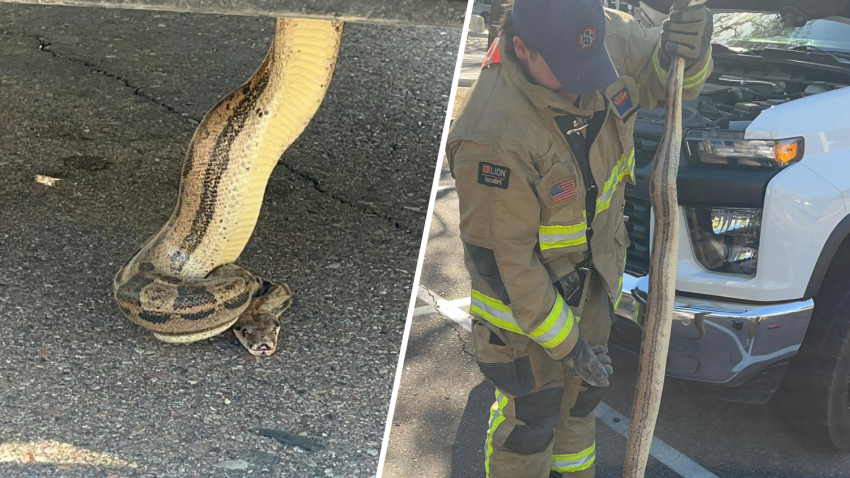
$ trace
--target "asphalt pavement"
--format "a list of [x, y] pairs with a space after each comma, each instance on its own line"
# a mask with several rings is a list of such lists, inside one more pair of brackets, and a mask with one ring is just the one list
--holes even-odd
[[[297, 299], [286, 315], [278, 352], [271, 358], [253, 361], [230, 333], [191, 345], [164, 345], [122, 316], [111, 298], [114, 273], [170, 215], [176, 197], [180, 166], [192, 132], [206, 110], [252, 75], [265, 53], [274, 31], [273, 19], [0, 4], [0, 477], [152, 478], [272, 476], [279, 477], [372, 476], [376, 469], [460, 35], [459, 30], [346, 24], [337, 70], [322, 108], [300, 139], [287, 151], [271, 178], [257, 230], [238, 263], [263, 276], [290, 284]], [[260, 435], [260, 428], [285, 432], [309, 443], [297, 446]]]
[[[470, 335], [463, 325], [468, 306], [469, 286], [458, 229], [458, 203], [448, 165], [442, 164], [439, 189], [434, 207], [418, 296], [395, 409], [383, 477], [484, 478], [484, 448], [489, 410], [494, 400], [494, 389], [479, 372], [474, 358]], [[818, 478], [850, 476], [850, 456], [822, 449], [799, 438], [782, 424], [767, 405], [759, 406], [723, 402], [686, 393], [676, 381], [667, 380], [655, 435], [668, 446], [653, 446], [654, 457], [650, 458], [645, 476], [653, 478], [682, 477], [689, 478]], [[624, 429], [630, 414], [637, 373], [637, 356], [613, 344], [611, 352], [615, 373], [597, 415], [597, 477], [621, 477], [626, 438], [616, 430]]]

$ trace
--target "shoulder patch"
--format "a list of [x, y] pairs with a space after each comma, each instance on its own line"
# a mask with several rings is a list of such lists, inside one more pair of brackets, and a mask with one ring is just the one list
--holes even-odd
[[621, 117], [629, 110], [632, 108], [633, 104], [627, 88], [623, 88], [623, 89], [617, 92], [611, 99], [614, 105], [619, 113]]
[[479, 162], [478, 183], [486, 186], [495, 187], [503, 189], [507, 189], [508, 187], [511, 169], [501, 166], [499, 166], [484, 162]]
[[554, 185], [550, 188], [550, 192], [555, 203], [559, 203], [572, 200], [576, 194], [576, 187], [574, 178], [571, 178], [564, 181], [562, 181]]
[[496, 65], [501, 63], [499, 48], [499, 38], [496, 38], [491, 45], [485, 56], [485, 58], [482, 65], [482, 69], [487, 68], [491, 66]]

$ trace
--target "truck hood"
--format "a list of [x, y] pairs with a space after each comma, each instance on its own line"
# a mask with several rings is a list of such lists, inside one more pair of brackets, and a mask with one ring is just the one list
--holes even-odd
[[[802, 14], [809, 19], [815, 19], [836, 16], [850, 18], [850, 0], [709, 0], [705, 3], [710, 9], [733, 11], [746, 11], [761, 12]], [[673, 0], [641, 0], [657, 12], [669, 12]]]

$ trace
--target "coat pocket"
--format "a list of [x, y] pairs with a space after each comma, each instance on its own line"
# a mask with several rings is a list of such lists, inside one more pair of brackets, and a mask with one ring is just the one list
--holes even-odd
[[528, 353], [506, 345], [497, 334], [481, 323], [476, 321], [473, 327], [473, 344], [478, 365], [483, 375], [494, 384], [497, 388], [505, 393], [515, 396], [522, 396], [527, 394], [535, 388], [536, 384]]

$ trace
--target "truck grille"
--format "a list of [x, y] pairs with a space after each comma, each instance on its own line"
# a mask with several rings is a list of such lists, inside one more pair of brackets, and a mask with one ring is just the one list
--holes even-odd
[[624, 215], [629, 217], [626, 227], [631, 243], [627, 253], [626, 272], [636, 276], [642, 276], [648, 274], [650, 251], [650, 223], [651, 211], [649, 193], [649, 179], [651, 168], [651, 163], [659, 142], [636, 138], [635, 151], [635, 176], [636, 184], [628, 186], [625, 192], [625, 204]]

